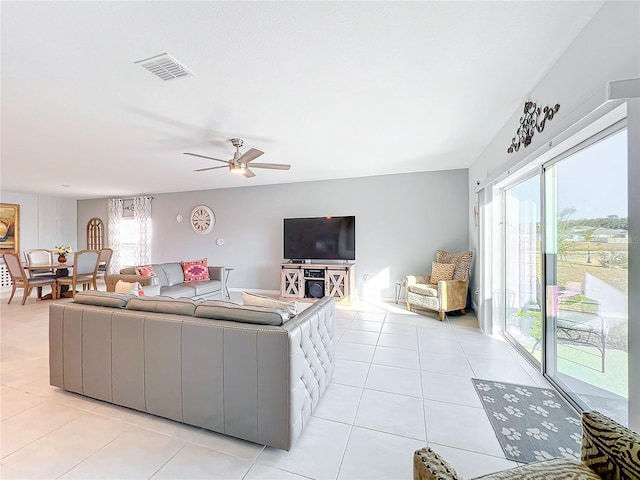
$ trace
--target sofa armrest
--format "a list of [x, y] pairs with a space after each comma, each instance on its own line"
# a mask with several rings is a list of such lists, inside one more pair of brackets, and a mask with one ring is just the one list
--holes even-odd
[[404, 277], [404, 282], [406, 287], [417, 284], [428, 284], [429, 282], [430, 276], [428, 275], [408, 275]]
[[413, 480], [463, 480], [458, 474], [453, 467], [452, 467], [434, 451], [430, 448], [423, 448], [414, 452], [413, 475]]
[[105, 281], [106, 287], [108, 292], [114, 292], [116, 283], [120, 280], [131, 283], [135, 282], [139, 282], [142, 287], [153, 285], [158, 285], [159, 281], [157, 277], [151, 277], [138, 275], [128, 274], [113, 274], [105, 276]]
[[604, 415], [596, 411], [587, 411], [582, 414], [583, 435], [581, 453], [581, 461], [603, 479], [608, 480], [623, 478], [640, 478], [640, 439], [640, 435], [621, 425]]
[[466, 308], [468, 284], [468, 280], [451, 280], [445, 281], [443, 280], [438, 283], [438, 296], [442, 310], [445, 311], [457, 310]]

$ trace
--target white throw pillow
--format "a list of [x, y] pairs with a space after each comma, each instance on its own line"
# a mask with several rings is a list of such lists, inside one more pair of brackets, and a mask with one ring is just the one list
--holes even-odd
[[139, 282], [135, 282], [131, 283], [120, 280], [119, 279], [115, 286], [115, 293], [135, 295], [136, 296], [144, 296], [144, 292]]
[[264, 296], [242, 291], [242, 296], [243, 304], [253, 306], [276, 308], [284, 308], [291, 316], [297, 315], [298, 305], [296, 301], [283, 301]]

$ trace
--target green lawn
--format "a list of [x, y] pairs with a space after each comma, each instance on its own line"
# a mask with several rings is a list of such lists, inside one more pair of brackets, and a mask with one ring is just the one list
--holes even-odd
[[[606, 349], [605, 362], [605, 373], [600, 372], [601, 362], [600, 353], [595, 348], [576, 345], [568, 345], [558, 344], [558, 372], [572, 377], [624, 397], [628, 399], [628, 356], [626, 352], [620, 350]], [[540, 350], [535, 350], [534, 355], [539, 361], [541, 357]]]

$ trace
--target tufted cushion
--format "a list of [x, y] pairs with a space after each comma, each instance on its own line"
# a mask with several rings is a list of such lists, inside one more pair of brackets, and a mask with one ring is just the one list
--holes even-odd
[[444, 263], [432, 262], [432, 271], [429, 283], [432, 284], [437, 284], [440, 280], [446, 281], [454, 279], [453, 278], [455, 264], [450, 264]]
[[125, 308], [127, 304], [135, 296], [131, 295], [125, 295], [113, 292], [91, 291], [85, 291], [83, 292], [77, 292], [74, 301], [75, 303], [101, 306], [117, 308]]
[[472, 252], [468, 251], [460, 253], [452, 253], [442, 250], [436, 250], [436, 261], [439, 263], [450, 263], [454, 264], [453, 280], [467, 280], [469, 276], [470, 265], [472, 258]]
[[333, 340], [335, 335], [335, 303], [332, 297], [325, 296], [316, 303], [313, 310], [302, 311], [294, 320], [282, 326], [286, 329], [290, 329], [290, 351], [291, 365], [298, 365], [289, 386], [293, 405], [301, 414], [291, 418], [293, 432], [298, 436], [308, 422], [322, 395], [330, 383], [335, 370], [335, 345]]
[[581, 461], [603, 477], [628, 478], [640, 478], [640, 435], [621, 425], [597, 411], [588, 411], [582, 413], [583, 440], [582, 438]]
[[635, 478], [640, 479], [640, 436], [636, 434], [630, 433], [624, 434], [615, 442], [614, 449], [614, 460], [621, 473], [623, 478]]
[[503, 471], [478, 477], [474, 480], [570, 480], [601, 480], [601, 477], [597, 475], [589, 468], [576, 460], [562, 458], [538, 462], [529, 464]]
[[191, 282], [196, 281], [209, 280], [209, 273], [207, 265], [207, 258], [199, 260], [193, 261], [181, 261], [184, 277], [184, 282]]
[[182, 315], [193, 316], [198, 302], [185, 298], [175, 298], [160, 296], [154, 296], [156, 297], [140, 298], [133, 298], [127, 305], [127, 310], [132, 310]]
[[151, 277], [155, 277], [157, 276], [155, 272], [154, 267], [151, 265], [144, 265], [146, 266], [141, 266], [135, 267], [135, 273], [138, 275]]
[[414, 452], [414, 480], [462, 480], [455, 470], [443, 458], [430, 448], [423, 448]]
[[229, 302], [211, 300], [200, 303], [194, 312], [197, 317], [232, 321], [265, 325], [273, 325], [277, 326], [282, 325], [289, 320], [289, 313], [284, 309], [242, 305], [239, 305]]
[[437, 289], [434, 285], [420, 284], [415, 284], [408, 287], [409, 292], [419, 294], [425, 296], [437, 297], [438, 291], [437, 293]]
[[[534, 463], [474, 478], [477, 480], [570, 480], [600, 480], [599, 476], [583, 464], [575, 460], [562, 458]], [[424, 448], [415, 452], [414, 457], [414, 480], [463, 480], [456, 471], [443, 458], [430, 448]]]
[[298, 305], [296, 301], [284, 301], [278, 300], [268, 297], [247, 292], [242, 292], [242, 296], [243, 304], [247, 305], [267, 307], [287, 309], [291, 317], [297, 315]]

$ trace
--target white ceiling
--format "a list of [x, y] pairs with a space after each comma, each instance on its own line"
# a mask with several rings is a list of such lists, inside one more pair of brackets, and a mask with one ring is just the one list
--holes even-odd
[[[600, 7], [602, 2], [521, 1], [431, 2], [5, 2], [1, 3], [2, 29], [2, 95], [1, 190], [84, 198], [209, 189], [447, 169], [466, 168], [473, 162]], [[212, 166], [216, 163], [181, 154], [188, 151], [229, 160], [234, 150], [228, 139], [235, 136], [245, 139], [245, 150], [252, 147], [265, 151], [259, 162], [292, 163], [290, 172], [255, 170], [257, 176], [247, 180], [223, 169], [195, 174], [194, 169]], [[163, 82], [133, 62], [167, 51], [194, 73], [193, 77]]]

